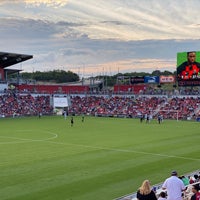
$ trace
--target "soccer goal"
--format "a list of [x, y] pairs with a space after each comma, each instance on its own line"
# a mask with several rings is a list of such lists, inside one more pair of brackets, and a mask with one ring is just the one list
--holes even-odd
[[179, 120], [180, 116], [179, 118], [180, 111], [178, 110], [158, 110], [156, 116], [158, 114], [163, 115], [163, 118], [166, 119], [176, 119], [178, 122]]

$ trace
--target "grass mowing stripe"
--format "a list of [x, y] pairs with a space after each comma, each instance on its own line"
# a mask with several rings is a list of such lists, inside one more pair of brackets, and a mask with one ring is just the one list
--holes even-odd
[[145, 154], [150, 155], [163, 157], [176, 158], [195, 161], [200, 161], [200, 159], [198, 158], [185, 157], [181, 156], [173, 155], [161, 154], [148, 152], [142, 151], [132, 150], [122, 149], [118, 149], [105, 147], [91, 146], [79, 144], [75, 144], [67, 143], [55, 142], [51, 141], [48, 143], [51, 143], [61, 145], [66, 145], [82, 147], [87, 148], [102, 150], [113, 151], [128, 153], [130, 153]]

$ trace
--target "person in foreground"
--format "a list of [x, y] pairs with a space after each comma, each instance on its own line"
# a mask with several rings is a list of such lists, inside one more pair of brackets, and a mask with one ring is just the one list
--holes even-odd
[[166, 188], [167, 192], [167, 200], [182, 200], [182, 192], [186, 190], [186, 187], [184, 185], [182, 180], [178, 178], [178, 173], [176, 171], [172, 171], [171, 176], [172, 177], [167, 178], [164, 182], [162, 186], [162, 189], [165, 190]]
[[192, 192], [195, 194], [192, 195], [191, 200], [200, 200], [200, 198], [199, 185], [197, 184], [192, 186]]
[[158, 200], [166, 200], [167, 199], [166, 196], [167, 196], [165, 192], [162, 191], [159, 195], [159, 196]]
[[137, 194], [137, 199], [140, 200], [157, 200], [157, 198], [154, 191], [152, 190], [150, 184], [149, 180], [144, 180], [140, 188], [138, 189]]

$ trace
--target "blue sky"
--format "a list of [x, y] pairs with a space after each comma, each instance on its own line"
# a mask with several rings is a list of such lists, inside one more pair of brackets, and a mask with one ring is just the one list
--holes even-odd
[[45, 71], [57, 69], [69, 70], [79, 74], [81, 76], [112, 75], [119, 72], [123, 73], [128, 72], [140, 71], [151, 72], [157, 69], [162, 71], [167, 70], [172, 71], [176, 71], [176, 56], [177, 52], [196, 50], [200, 50], [200, 17], [199, 12], [200, 4], [200, 0], [94, 0], [1, 0], [0, 3], [0, 51], [28, 54], [33, 55], [33, 59], [14, 66], [11, 68], [19, 68], [29, 72], [36, 71]]

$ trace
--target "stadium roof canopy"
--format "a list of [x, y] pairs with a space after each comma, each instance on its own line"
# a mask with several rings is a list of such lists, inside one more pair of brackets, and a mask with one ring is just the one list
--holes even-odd
[[5, 68], [16, 64], [22, 62], [33, 58], [33, 56], [31, 55], [20, 54], [12, 53], [4, 52], [0, 52], [0, 68]]
[[23, 70], [13, 69], [6, 69], [4, 70], [6, 74], [7, 75], [11, 75], [21, 71]]

